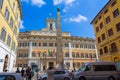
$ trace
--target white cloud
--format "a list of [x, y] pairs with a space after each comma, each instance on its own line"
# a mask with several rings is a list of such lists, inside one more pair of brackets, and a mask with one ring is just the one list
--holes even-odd
[[53, 4], [56, 5], [58, 5], [62, 3], [64, 1], [62, 0], [53, 0]]
[[25, 21], [21, 20], [20, 27], [20, 29], [25, 29], [24, 24], [23, 26], [24, 22]]
[[42, 0], [31, 0], [32, 5], [37, 5], [35, 6], [41, 7], [41, 6], [46, 4], [47, 3]]
[[64, 3], [67, 5], [71, 4], [76, 0], [64, 0]]
[[88, 20], [87, 17], [83, 16], [79, 14], [79, 15], [75, 17], [65, 18], [64, 21], [67, 22], [67, 21], [72, 22], [80, 23], [82, 21], [87, 21]]
[[47, 3], [43, 0], [21, 0], [22, 2], [26, 2], [27, 3], [32, 2], [29, 4], [39, 7], [41, 7]]
[[66, 5], [72, 4], [75, 0], [53, 0], [53, 3], [54, 5], [58, 5], [62, 3]]
[[20, 0], [23, 2], [29, 3], [29, 0]]

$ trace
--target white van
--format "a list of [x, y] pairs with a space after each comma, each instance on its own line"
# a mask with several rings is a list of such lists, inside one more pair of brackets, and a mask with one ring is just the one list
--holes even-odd
[[118, 71], [116, 65], [116, 63], [112, 62], [87, 62], [89, 63], [85, 63], [82, 68], [77, 71], [79, 72], [73, 72], [73, 80], [119, 80], [120, 79]]

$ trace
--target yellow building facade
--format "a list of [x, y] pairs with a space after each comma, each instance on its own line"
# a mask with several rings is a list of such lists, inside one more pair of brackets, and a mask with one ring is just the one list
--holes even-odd
[[15, 67], [16, 57], [16, 53], [18, 42], [19, 31], [20, 27], [20, 23], [22, 16], [22, 9], [20, 0], [0, 0], [0, 72], [3, 71], [7, 70], [11, 71], [12, 68]]
[[97, 15], [93, 20], [93, 21], [90, 23], [94, 25], [94, 29], [96, 38], [98, 53], [100, 55], [98, 55], [100, 60], [107, 61], [120, 61], [120, 0], [109, 0], [108, 2], [103, 8]]

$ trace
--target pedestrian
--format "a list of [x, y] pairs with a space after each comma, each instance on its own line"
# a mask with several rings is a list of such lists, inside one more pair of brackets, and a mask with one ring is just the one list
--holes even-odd
[[26, 70], [26, 80], [31, 80], [32, 76], [32, 74], [30, 66], [28, 66], [28, 68]]
[[25, 73], [25, 71], [23, 67], [21, 71], [21, 76], [24, 77]]
[[34, 75], [34, 71], [32, 67], [31, 69], [31, 75], [32, 79]]
[[17, 67], [16, 73], [20, 73], [19, 67], [18, 69]]

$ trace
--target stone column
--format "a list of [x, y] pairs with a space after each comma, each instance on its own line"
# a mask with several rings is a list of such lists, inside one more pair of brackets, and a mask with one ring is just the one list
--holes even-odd
[[58, 11], [57, 14], [57, 28], [58, 26], [57, 31], [57, 47], [56, 60], [57, 65], [56, 66], [57, 69], [63, 69], [64, 68], [64, 64], [63, 51], [62, 46], [63, 48], [62, 44], [63, 46], [62, 41], [62, 33], [61, 28], [61, 24], [60, 20], [61, 22], [60, 15], [60, 8], [58, 8], [57, 11]]

